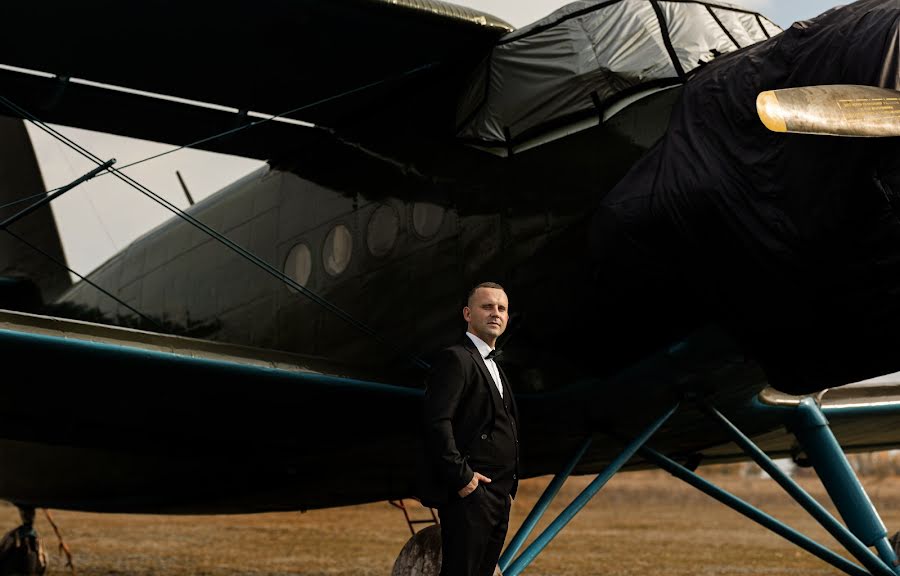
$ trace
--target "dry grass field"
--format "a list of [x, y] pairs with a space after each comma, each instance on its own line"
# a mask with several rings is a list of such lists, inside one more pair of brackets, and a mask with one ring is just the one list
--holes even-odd
[[[410, 534], [401, 512], [385, 502], [362, 506], [308, 512], [216, 517], [174, 517], [135, 515], [103, 515], [58, 511], [52, 513], [74, 554], [79, 575], [295, 575], [312, 576], [389, 575], [393, 562]], [[624, 575], [663, 572], [669, 575], [814, 575], [839, 574], [836, 570], [660, 471], [630, 473], [613, 479], [525, 573], [535, 575]], [[711, 468], [701, 470], [705, 476], [834, 549], [835, 543], [769, 479], [727, 475]], [[891, 533], [900, 528], [900, 478], [866, 478], [865, 484]], [[513, 510], [512, 527], [518, 527], [550, 478], [525, 481]], [[51, 574], [68, 573], [56, 551], [56, 538], [42, 513], [37, 522], [51, 561]], [[546, 525], [591, 478], [570, 479], [541, 525]], [[14, 507], [0, 507], [0, 526], [12, 528], [18, 519]], [[800, 478], [801, 483], [826, 503], [823, 487], [814, 478]]]

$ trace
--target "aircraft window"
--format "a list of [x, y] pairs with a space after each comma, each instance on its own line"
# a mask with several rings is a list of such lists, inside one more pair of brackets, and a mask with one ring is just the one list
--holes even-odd
[[397, 238], [399, 227], [399, 219], [397, 214], [392, 206], [382, 205], [374, 211], [369, 221], [367, 233], [367, 242], [370, 253], [378, 258], [387, 255], [393, 247]]
[[[311, 271], [311, 252], [306, 244], [301, 243], [293, 247], [286, 258], [284, 270], [285, 275], [289, 277], [301, 285], [305, 286], [309, 278]], [[289, 288], [291, 291], [296, 292], [293, 288]]]
[[331, 275], [336, 276], [342, 273], [346, 268], [350, 261], [352, 253], [352, 235], [346, 226], [341, 224], [334, 227], [327, 235], [323, 249], [323, 260], [326, 271]]
[[416, 233], [421, 237], [425, 239], [432, 237], [439, 231], [444, 215], [445, 211], [443, 207], [438, 205], [427, 203], [415, 203], [413, 209], [413, 227]]

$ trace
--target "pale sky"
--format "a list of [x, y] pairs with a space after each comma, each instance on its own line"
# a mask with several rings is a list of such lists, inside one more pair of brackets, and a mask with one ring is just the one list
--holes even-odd
[[[52, 204], [70, 267], [85, 275], [145, 232], [166, 220], [171, 214], [115, 178], [105, 176], [78, 187]], [[187, 207], [187, 202], [175, 173], [180, 171], [195, 200], [205, 197], [260, 166], [263, 162], [193, 150], [183, 150], [126, 170], [127, 174], [180, 207]], [[46, 187], [50, 189], [65, 185], [95, 166], [53, 139], [29, 125], [29, 130], [40, 164]], [[119, 166], [171, 149], [173, 146], [63, 127], [58, 127], [62, 132], [103, 159], [116, 158]], [[559, 0], [456, 0], [457, 4], [473, 7], [500, 17], [518, 28], [541, 18], [567, 2]], [[813, 17], [836, 4], [827, 0], [733, 0], [734, 4], [758, 10], [784, 28], [793, 21]]]
[[[557, 8], [568, 3], [567, 1], [541, 0], [453, 0], [454, 3], [479, 9], [502, 18], [517, 27], [524, 26], [547, 15]], [[813, 17], [840, 3], [827, 0], [728, 0], [724, 2], [759, 11], [780, 26], [787, 27], [794, 21]]]

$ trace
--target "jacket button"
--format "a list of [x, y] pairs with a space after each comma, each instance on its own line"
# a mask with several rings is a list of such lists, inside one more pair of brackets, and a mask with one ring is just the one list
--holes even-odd
[[482, 440], [486, 440], [487, 439], [487, 435], [486, 434], [482, 434], [481, 437]]
[[515, 474], [513, 474], [513, 479], [515, 480], [517, 479], [517, 475]]

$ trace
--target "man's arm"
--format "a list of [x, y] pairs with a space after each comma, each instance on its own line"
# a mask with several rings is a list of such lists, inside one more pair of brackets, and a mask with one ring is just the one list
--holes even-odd
[[434, 363], [428, 377], [425, 393], [425, 406], [426, 444], [430, 462], [438, 466], [449, 487], [457, 491], [468, 485], [474, 477], [474, 473], [462, 457], [456, 445], [453, 432], [452, 419], [461, 401], [465, 382], [464, 370], [459, 357], [450, 350], [445, 350]]

